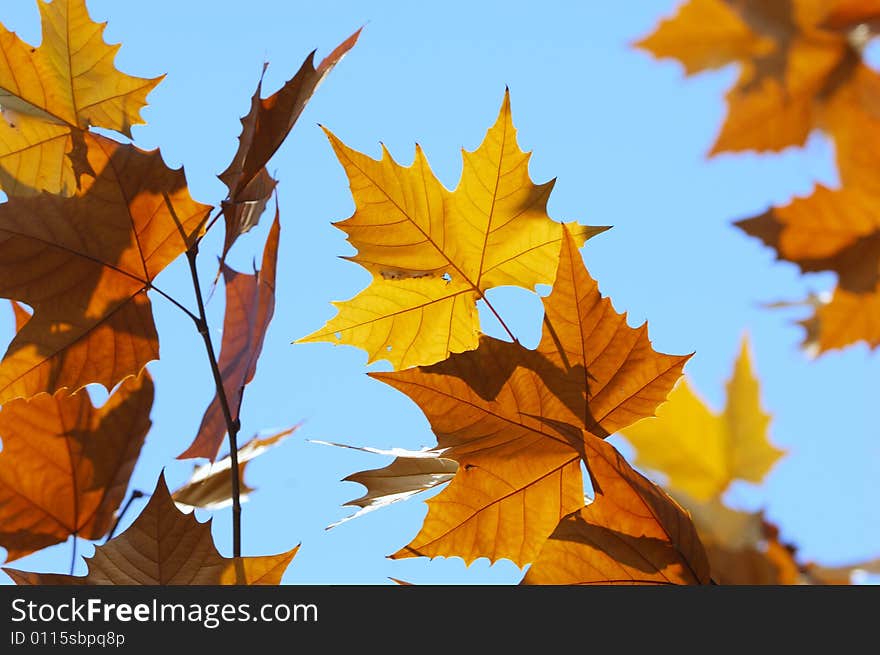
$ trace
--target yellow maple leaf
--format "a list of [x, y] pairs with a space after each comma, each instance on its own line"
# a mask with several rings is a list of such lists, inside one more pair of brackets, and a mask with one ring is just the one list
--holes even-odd
[[[380, 161], [350, 149], [328, 131], [328, 137], [349, 178], [356, 209], [352, 217], [334, 224], [347, 233], [349, 242], [359, 251], [350, 259], [365, 267], [374, 277], [369, 287], [348, 301], [334, 303], [339, 311], [324, 327], [298, 342], [326, 341], [354, 345], [368, 351], [370, 362], [386, 358], [396, 369], [435, 363], [454, 353], [475, 349], [480, 341], [476, 301], [486, 300], [486, 290], [508, 284], [528, 288], [553, 283], [564, 224], [551, 220], [545, 209], [554, 182], [535, 185], [527, 173], [530, 154], [519, 150], [507, 92], [498, 119], [475, 152], [463, 151], [463, 172], [457, 189], [450, 193], [433, 174], [422, 150], [417, 145], [414, 163], [407, 168], [394, 161], [384, 147]], [[607, 228], [569, 223], [569, 229], [578, 246]]]
[[740, 353], [732, 376], [727, 385], [727, 403], [723, 412], [717, 415], [692, 391], [685, 380], [681, 380], [669, 395], [668, 401], [657, 410], [656, 417], [646, 418], [621, 432], [637, 451], [636, 465], [665, 473], [671, 489], [687, 494], [698, 501], [704, 502], [719, 497], [733, 480], [740, 479], [756, 483], [761, 481], [784, 452], [770, 444], [767, 437], [770, 416], [761, 409], [759, 387], [751, 366], [747, 340], [743, 339]]
[[57, 194], [71, 195], [78, 186], [80, 174], [91, 173], [85, 154], [86, 146], [82, 132], [92, 126], [107, 128], [131, 136], [131, 126], [143, 122], [139, 115], [147, 96], [163, 77], [144, 79], [123, 74], [114, 67], [114, 57], [120, 45], [109, 45], [103, 41], [104, 23], [95, 23], [90, 19], [84, 0], [40, 0], [39, 6], [42, 22], [42, 43], [36, 49], [0, 24], [0, 104], [4, 120], [0, 120], [0, 188], [10, 195], [34, 195], [42, 190]]

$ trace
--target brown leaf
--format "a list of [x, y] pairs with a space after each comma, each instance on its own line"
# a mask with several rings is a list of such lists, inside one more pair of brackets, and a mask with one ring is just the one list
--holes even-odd
[[[280, 230], [279, 212], [276, 205], [275, 219], [270, 229], [264, 249], [261, 269], [253, 274], [238, 273], [224, 264], [223, 268], [226, 290], [226, 306], [220, 355], [218, 363], [233, 420], [238, 419], [244, 387], [253, 379], [265, 336], [274, 313], [276, 272]], [[190, 446], [177, 459], [204, 457], [214, 461], [228, 430], [219, 397], [215, 396], [204, 415], [197, 435]]]
[[71, 393], [93, 382], [110, 389], [127, 376], [136, 375], [149, 361], [159, 357], [158, 340], [147, 294], [156, 275], [188, 247], [199, 234], [210, 208], [191, 200], [182, 171], [166, 168], [158, 151], [148, 152], [98, 136], [87, 135], [89, 160], [98, 176], [69, 199], [45, 195], [33, 198], [13, 198], [0, 206], [0, 296], [23, 301], [34, 309], [34, 315], [12, 341], [0, 365], [0, 405], [18, 397], [31, 397], [42, 392], [54, 393], [66, 387]]
[[[298, 72], [275, 93], [262, 99], [262, 75], [252, 98], [250, 112], [241, 119], [242, 126], [239, 147], [231, 163], [219, 177], [229, 190], [227, 199], [222, 204], [227, 229], [221, 260], [223, 261], [236, 239], [256, 225], [276, 184], [264, 168], [290, 132], [318, 85], [333, 68], [356, 43], [361, 32], [360, 28], [344, 41], [315, 67], [314, 62], [314, 51], [306, 58]], [[264, 74], [268, 64], [264, 64]]]
[[604, 437], [645, 416], [650, 416], [676, 382], [688, 357], [655, 353], [648, 340], [646, 326], [629, 328], [624, 315], [617, 314], [586, 271], [576, 245], [566, 229], [553, 293], [544, 300], [546, 314], [542, 339], [537, 351], [483, 336], [478, 350], [457, 354], [438, 364], [396, 372], [370, 374], [407, 394], [425, 411], [445, 456], [459, 462], [459, 471], [447, 488], [427, 501], [429, 510], [420, 534], [392, 557], [431, 556], [461, 556], [467, 563], [483, 555], [494, 561], [505, 556], [520, 565], [532, 561], [561, 518], [583, 507], [583, 484], [579, 466], [588, 436]]
[[313, 440], [313, 442], [383, 455], [395, 456], [394, 460], [385, 467], [358, 472], [345, 477], [342, 481], [350, 481], [362, 484], [368, 491], [362, 496], [344, 504], [348, 506], [356, 506], [360, 508], [357, 512], [328, 526], [329, 529], [370, 512], [399, 501], [407, 499], [417, 494], [443, 484], [452, 479], [458, 468], [458, 464], [453, 460], [442, 457], [442, 450], [430, 449], [411, 451], [397, 448], [386, 450]]
[[[195, 468], [189, 480], [182, 486], [172, 493], [172, 497], [179, 508], [185, 511], [190, 511], [195, 507], [214, 510], [224, 507], [231, 503], [232, 469], [231, 457], [228, 455], [216, 462], [204, 464]], [[240, 485], [240, 500], [245, 501], [253, 489], [244, 482], [244, 475], [247, 464], [256, 457], [279, 444], [299, 428], [299, 424], [266, 437], [255, 436], [238, 448], [238, 465]]]
[[610, 444], [592, 436], [586, 436], [587, 460], [595, 494], [593, 502], [580, 510], [564, 517], [544, 545], [523, 580], [523, 584], [707, 584], [710, 580], [708, 560], [695, 528], [686, 511], [656, 485], [634, 470]]
[[85, 390], [69, 397], [64, 391], [52, 396], [44, 394], [29, 400], [18, 399], [5, 403], [0, 411], [0, 431], [4, 447], [0, 455], [0, 544], [7, 549], [7, 562], [75, 536], [85, 539], [99, 539], [109, 531], [151, 423], [149, 418], [154, 392], [152, 380], [146, 371], [138, 378], [129, 378], [113, 393], [101, 408], [96, 410]]
[[148, 504], [135, 521], [125, 532], [97, 548], [93, 557], [87, 559], [89, 574], [84, 577], [26, 572], [7, 568], [2, 569], [19, 585], [276, 585], [300, 546], [278, 555], [255, 557], [227, 558], [220, 555], [213, 543], [210, 522], [200, 523], [190, 514], [180, 512], [173, 503], [162, 473]]

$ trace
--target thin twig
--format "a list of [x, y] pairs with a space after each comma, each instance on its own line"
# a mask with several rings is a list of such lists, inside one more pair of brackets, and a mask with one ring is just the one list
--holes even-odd
[[104, 541], [105, 545], [114, 536], [123, 518], [129, 509], [134, 500], [147, 496], [143, 491], [137, 490], [133, 490], [131, 495], [119, 513], [115, 522]]
[[223, 213], [223, 208], [221, 202], [221, 206], [216, 214], [208, 221], [203, 234], [207, 234], [211, 228], [216, 222]]
[[197, 316], [185, 306], [170, 295], [154, 285], [149, 287], [165, 298], [187, 315], [195, 322], [198, 323], [199, 317]]
[[218, 363], [210, 336], [197, 268], [198, 241], [186, 253], [190, 268], [199, 315], [196, 319], [196, 324], [203, 339], [214, 379], [218, 398], [222, 409], [227, 428], [231, 462], [232, 502], [233, 557], [241, 557], [241, 512], [237, 436], [241, 425], [237, 417], [233, 418]]
[[74, 575], [75, 566], [77, 558], [77, 549], [78, 535], [76, 531], [72, 535], [72, 552], [70, 564], [70, 575]]

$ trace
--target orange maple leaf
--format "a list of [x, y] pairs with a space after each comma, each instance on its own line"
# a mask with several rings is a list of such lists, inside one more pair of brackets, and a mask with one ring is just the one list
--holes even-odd
[[880, 197], [875, 190], [852, 184], [836, 191], [818, 184], [811, 196], [794, 200], [786, 206], [773, 208], [758, 216], [739, 221], [735, 224], [748, 234], [756, 237], [775, 250], [779, 259], [795, 263], [803, 273], [831, 271], [838, 275], [838, 285], [829, 301], [815, 301], [814, 315], [803, 322], [809, 333], [805, 345], [817, 348], [820, 353], [862, 341], [873, 347], [880, 345], [880, 216], [876, 210]]
[[610, 444], [589, 435], [586, 439], [588, 447], [587, 461], [595, 497], [589, 505], [563, 518], [544, 545], [523, 580], [523, 584], [709, 584], [710, 578], [707, 556], [688, 513], [661, 489], [633, 469]]
[[478, 349], [455, 355], [438, 364], [391, 373], [370, 374], [409, 395], [426, 413], [444, 456], [458, 462], [459, 469], [449, 486], [431, 500], [423, 528], [411, 543], [392, 557], [460, 556], [468, 563], [483, 555], [493, 561], [504, 556], [521, 565], [532, 561], [561, 518], [582, 507], [585, 499], [579, 461], [589, 459], [590, 440], [606, 436], [643, 417], [651, 415], [680, 376], [687, 357], [659, 354], [650, 345], [645, 324], [636, 330], [627, 325], [625, 316], [616, 313], [588, 274], [574, 240], [565, 229], [554, 289], [546, 299], [543, 336], [537, 350], [483, 336]]
[[153, 384], [146, 370], [139, 378], [128, 378], [99, 410], [94, 407], [85, 391], [70, 396], [62, 391], [54, 396], [44, 395], [28, 400], [19, 399], [6, 402], [0, 411], [0, 432], [4, 448], [0, 454], [0, 546], [7, 548], [7, 562], [62, 541], [73, 535], [86, 539], [99, 539], [109, 531], [150, 425], [149, 416], [153, 401]]
[[191, 200], [182, 171], [167, 168], [158, 151], [148, 152], [101, 137], [87, 134], [89, 162], [98, 175], [69, 199], [45, 194], [32, 198], [14, 198], [0, 205], [0, 296], [21, 301], [34, 308], [34, 316], [14, 338], [0, 364], [0, 405], [16, 397], [31, 397], [42, 392], [54, 393], [64, 387], [73, 392], [92, 382], [111, 388], [126, 376], [135, 375], [160, 352], [148, 294], [155, 277], [174, 259], [189, 248], [202, 229], [210, 207]]

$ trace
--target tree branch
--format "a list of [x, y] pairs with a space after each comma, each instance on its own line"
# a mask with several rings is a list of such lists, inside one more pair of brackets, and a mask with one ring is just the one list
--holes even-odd
[[115, 534], [123, 518], [129, 509], [133, 501], [146, 496], [147, 494], [139, 490], [133, 490], [131, 495], [119, 513], [115, 521], [104, 542], [106, 544]]
[[240, 487], [237, 438], [240, 427], [239, 417], [233, 417], [212, 342], [209, 333], [204, 302], [201, 290], [196, 264], [198, 253], [198, 240], [186, 253], [189, 264], [198, 310], [198, 316], [194, 319], [204, 342], [215, 384], [218, 397], [227, 427], [231, 463], [232, 501], [233, 557], [241, 557], [241, 518]]

